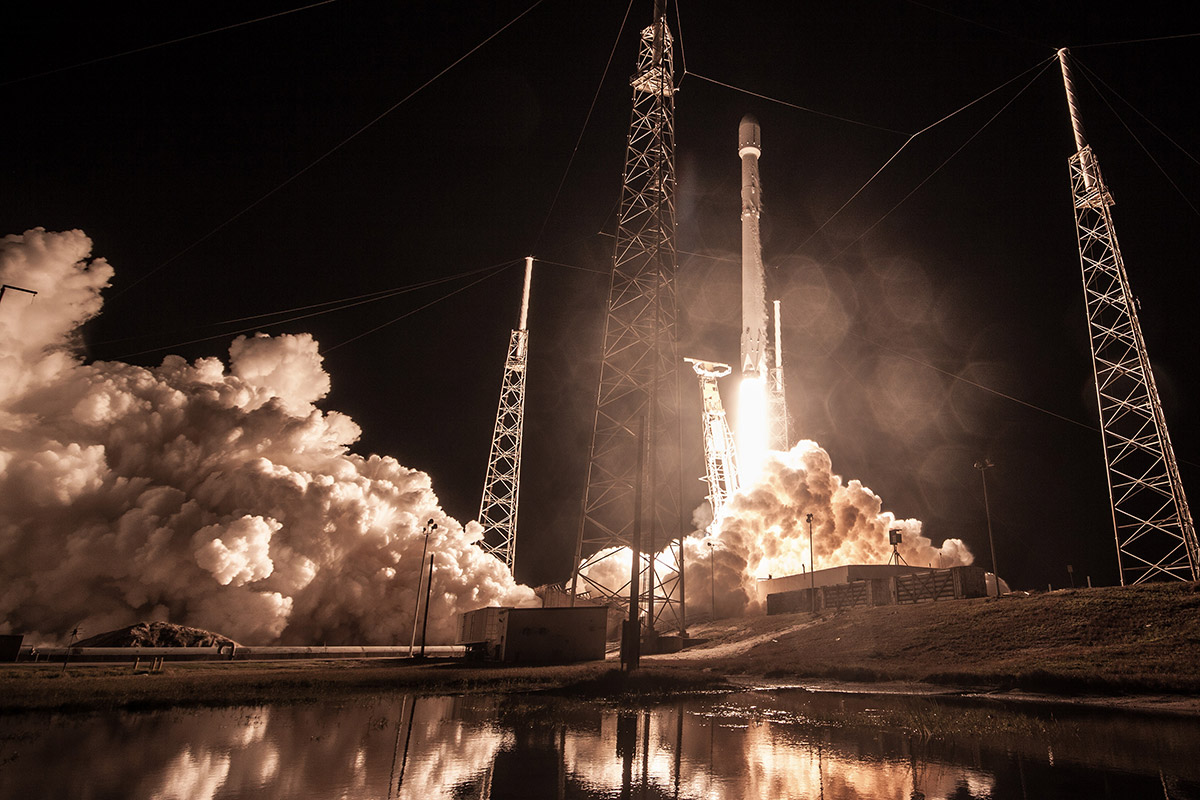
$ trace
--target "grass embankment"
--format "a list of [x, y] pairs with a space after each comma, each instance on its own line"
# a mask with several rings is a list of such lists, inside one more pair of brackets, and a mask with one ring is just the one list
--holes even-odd
[[167, 662], [160, 673], [134, 672], [130, 664], [69, 664], [64, 672], [61, 664], [0, 666], [0, 712], [50, 711], [144, 710], [158, 708], [245, 705], [348, 699], [365, 693], [406, 692], [453, 694], [476, 692], [511, 693], [550, 690], [587, 696], [650, 697], [724, 686], [721, 679], [673, 669], [649, 668], [625, 677], [608, 662], [536, 667], [488, 666], [458, 662], [413, 662], [407, 659], [342, 659], [334, 660], [255, 662]]
[[698, 626], [693, 635], [710, 637], [709, 645], [680, 654], [682, 659], [699, 661], [719, 672], [781, 678], [827, 678], [855, 681], [917, 681], [944, 685], [1013, 688], [1059, 693], [1159, 693], [1200, 694], [1200, 585], [1175, 583], [1135, 587], [1064, 590], [1043, 594], [828, 612], [816, 619], [805, 613]]
[[1161, 584], [1143, 587], [1066, 590], [1032, 596], [854, 609], [820, 615], [799, 614], [726, 620], [691, 626], [690, 634], [710, 641], [675, 655], [643, 657], [643, 670], [631, 677], [613, 673], [613, 662], [541, 667], [512, 667], [377, 659], [324, 661], [167, 663], [161, 674], [134, 673], [130, 665], [69, 665], [63, 674], [61, 664], [0, 666], [0, 711], [141, 709], [179, 706], [238, 705], [335, 699], [382, 692], [460, 693], [478, 691], [506, 693], [552, 690], [587, 697], [644, 698], [685, 691], [723, 688], [725, 675], [791, 680], [886, 681], [923, 682], [950, 686], [1018, 689], [1059, 694], [1168, 694], [1200, 696], [1200, 585]]

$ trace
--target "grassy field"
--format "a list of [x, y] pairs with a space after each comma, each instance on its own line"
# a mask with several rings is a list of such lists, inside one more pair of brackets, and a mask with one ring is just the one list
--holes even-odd
[[1094, 692], [1156, 692], [1200, 694], [1200, 585], [1175, 583], [1125, 588], [1076, 589], [1031, 595], [846, 610], [817, 617], [802, 613], [697, 626], [693, 635], [710, 637], [710, 643], [671, 660], [702, 664], [723, 674], [741, 674], [783, 678], [834, 678], [843, 680], [924, 682], [945, 685], [1014, 688], [1067, 693]]
[[675, 655], [643, 658], [643, 670], [631, 678], [612, 673], [613, 662], [547, 667], [509, 667], [378, 659], [313, 661], [168, 663], [160, 674], [134, 673], [130, 665], [26, 665], [0, 666], [0, 711], [137, 709], [197, 705], [243, 705], [324, 700], [367, 692], [419, 691], [428, 693], [562, 691], [588, 696], [650, 696], [673, 692], [723, 688], [728, 677], [787, 680], [892, 681], [994, 689], [1019, 689], [1060, 694], [1169, 694], [1200, 697], [1200, 587], [1192, 583], [1140, 587], [1067, 590], [1046, 594], [848, 610], [815, 617], [805, 614], [723, 620], [691, 626], [690, 634], [709, 641]]

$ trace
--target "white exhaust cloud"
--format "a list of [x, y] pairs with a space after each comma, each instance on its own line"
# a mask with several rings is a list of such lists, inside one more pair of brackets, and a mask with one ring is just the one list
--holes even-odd
[[92, 243], [81, 231], [52, 233], [37, 229], [0, 240], [0, 282], [39, 292], [33, 301], [0, 301], [0, 620], [0, 631], [25, 633], [31, 640], [59, 641], [77, 625], [88, 635], [149, 619], [205, 627], [249, 644], [292, 643], [408, 644], [425, 526], [430, 519], [438, 526], [428, 540], [435, 562], [429, 636], [434, 642], [452, 639], [457, 613], [489, 604], [538, 605], [532, 590], [515, 583], [508, 568], [473, 544], [482, 534], [477, 522], [463, 526], [442, 511], [427, 475], [386, 457], [349, 452], [361, 429], [347, 416], [315, 407], [331, 388], [316, 343], [309, 334], [239, 337], [230, 345], [228, 365], [215, 357], [189, 362], [172, 355], [152, 369], [116, 362], [82, 363], [72, 352], [79, 326], [97, 314], [114, 269], [101, 258], [90, 259]]
[[[912, 566], [948, 567], [972, 564], [974, 557], [961, 539], [951, 538], [936, 546], [922, 533], [919, 519], [899, 519], [882, 508], [882, 499], [857, 480], [845, 481], [833, 471], [830, 455], [815, 442], [806, 440], [795, 445], [789, 452], [769, 452], [756, 479], [729, 497], [719, 528], [711, 535], [697, 531], [684, 539], [688, 613], [706, 614], [714, 610], [722, 617], [761, 612], [756, 585], [758, 579], [802, 573], [810, 564], [808, 513], [812, 513], [812, 562], [817, 570], [848, 564], [885, 564], [891, 555], [888, 532], [898, 528], [902, 531], [901, 557]], [[628, 579], [631, 557], [626, 549], [595, 565], [588, 574], [602, 585], [619, 585]], [[668, 587], [674, 583], [674, 556], [664, 550], [657, 559], [659, 577]], [[694, 514], [699, 527], [709, 516], [707, 505]]]

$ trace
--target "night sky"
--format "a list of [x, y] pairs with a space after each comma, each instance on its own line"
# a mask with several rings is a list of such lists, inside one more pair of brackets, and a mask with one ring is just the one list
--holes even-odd
[[[223, 356], [236, 332], [313, 332], [334, 385], [322, 408], [346, 412], [364, 429], [355, 451], [386, 454], [429, 473], [448, 513], [465, 522], [477, 514], [509, 330], [517, 323], [523, 256], [535, 255], [523, 481], [516, 577], [531, 584], [568, 578], [576, 534], [595, 392], [638, 31], [651, 21], [651, 2], [636, 0], [619, 39], [625, 3], [546, 0], [424, 89], [416, 90], [530, 7], [531, 1], [478, 4], [341, 1], [83, 66], [64, 68], [293, 9], [293, 4], [261, 2], [91, 4], [82, 10], [28, 2], [9, 12], [0, 69], [4, 108], [0, 234], [82, 228], [117, 271], [102, 315], [85, 328], [85, 358], [157, 365], [165, 355]], [[1200, 410], [1188, 376], [1200, 348], [1194, 320], [1200, 169], [1197, 135], [1197, 37], [1105, 45], [1192, 33], [1186, 5], [1126, 4], [1121, 15], [1100, 14], [1093, 3], [971, 3], [844, 0], [798, 4], [710, 2], [669, 7], [676, 44], [680, 355], [735, 361], [739, 344], [739, 118], [753, 112], [762, 124], [763, 237], [770, 296], [783, 298], [786, 381], [795, 435], [825, 446], [839, 475], [868, 485], [898, 517], [920, 518], [933, 541], [960, 536], [987, 565], [987, 528], [977, 458], [991, 457], [988, 487], [1000, 572], [1016, 589], [1066, 585], [1068, 562], [1100, 584], [1117, 580], [1067, 172], [1074, 147], [1054, 49], [1073, 47], [1084, 123], [1117, 202], [1113, 213], [1185, 485], [1200, 492]], [[690, 472], [702, 476], [699, 393], [689, 372], [685, 392]], [[1014, 78], [1018, 79], [916, 139], [844, 211], [827, 221], [911, 135]], [[329, 313], [269, 324], [329, 307], [249, 318], [403, 287], [413, 290]], [[705, 489], [696, 479], [685, 502], [699, 506]]]

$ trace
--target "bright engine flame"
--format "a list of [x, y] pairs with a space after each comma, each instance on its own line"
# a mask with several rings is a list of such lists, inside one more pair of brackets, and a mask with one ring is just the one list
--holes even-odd
[[755, 482], [759, 476], [768, 450], [768, 407], [765, 378], [756, 375], [748, 374], [743, 376], [740, 384], [739, 397], [737, 437], [738, 441], [738, 457], [741, 485], [746, 486]]

